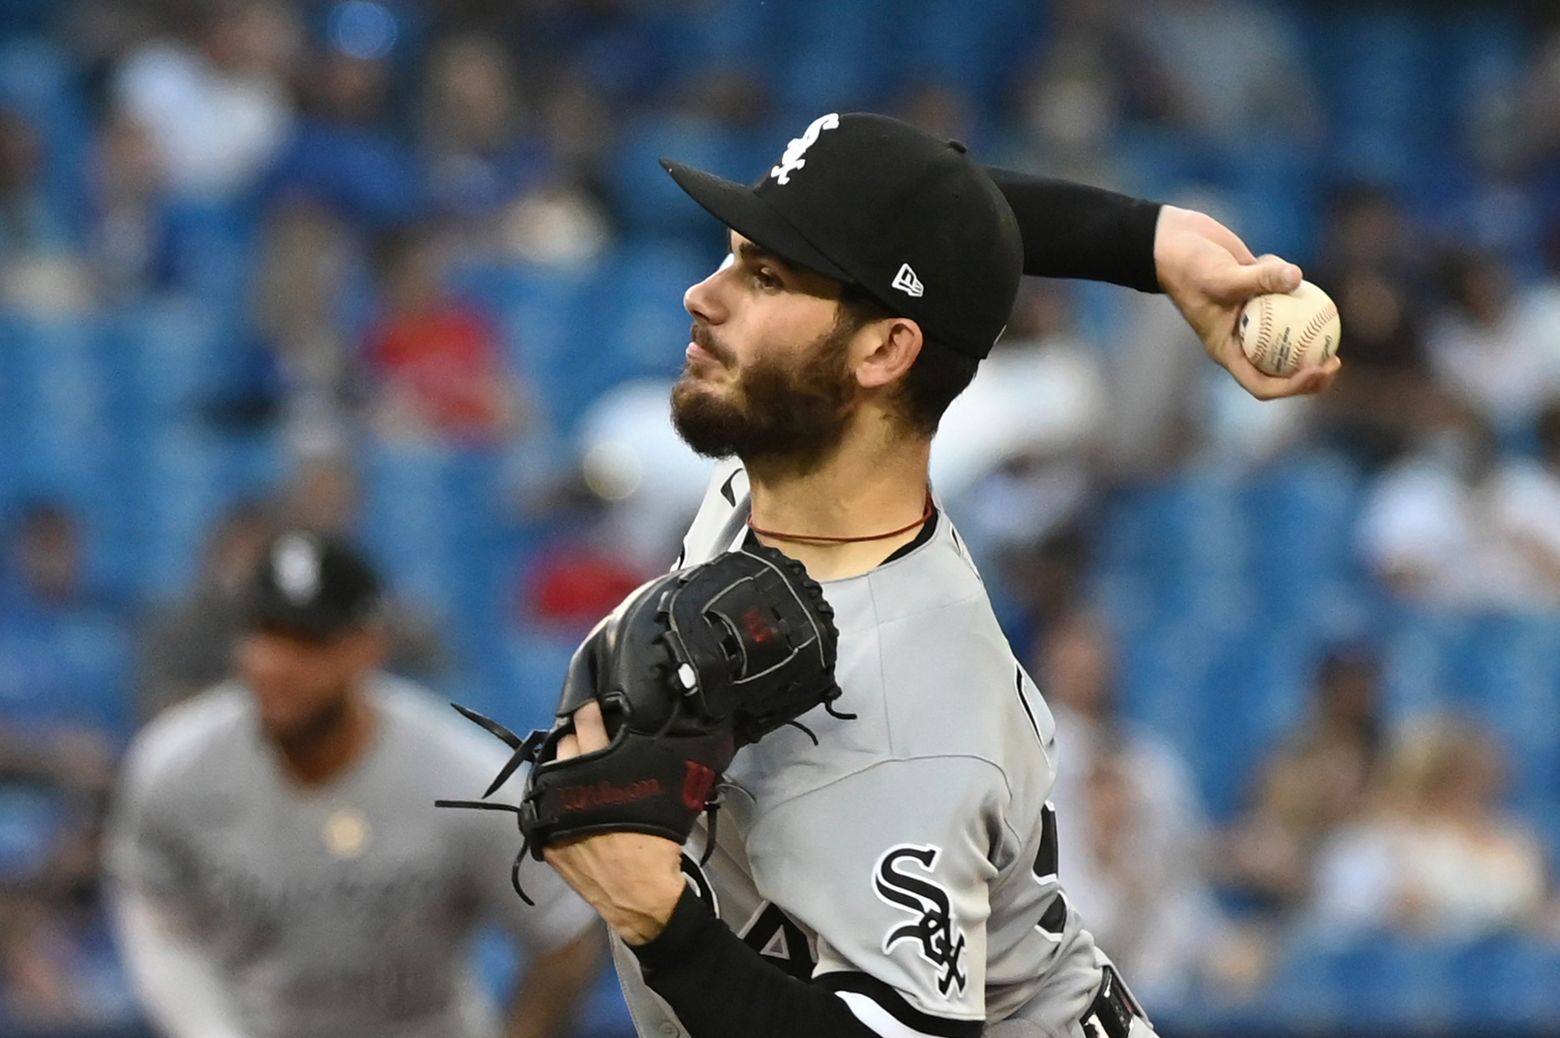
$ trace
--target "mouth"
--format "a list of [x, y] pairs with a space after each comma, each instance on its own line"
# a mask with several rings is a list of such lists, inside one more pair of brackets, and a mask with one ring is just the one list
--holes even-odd
[[690, 341], [684, 355], [690, 363], [698, 361], [710, 362], [723, 367], [730, 367], [730, 353], [723, 346], [716, 342], [713, 336], [705, 326], [695, 323], [690, 327]]

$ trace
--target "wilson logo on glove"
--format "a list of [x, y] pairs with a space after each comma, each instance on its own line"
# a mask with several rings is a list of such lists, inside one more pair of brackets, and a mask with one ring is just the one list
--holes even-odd
[[[830, 605], [800, 563], [769, 547], [740, 549], [651, 581], [633, 593], [593, 630], [572, 656], [553, 727], [521, 739], [500, 724], [456, 705], [456, 710], [508, 744], [515, 752], [478, 801], [437, 800], [435, 805], [515, 812], [524, 838], [510, 877], [521, 898], [532, 903], [519, 884], [518, 871], [527, 853], [539, 861], [548, 844], [570, 837], [608, 831], [642, 832], [684, 843], [701, 812], [710, 820], [703, 861], [713, 850], [724, 772], [738, 749], [788, 724], [817, 739], [797, 718], [820, 704], [835, 718], [854, 718], [833, 708], [841, 693], [834, 677], [838, 637]], [[573, 733], [574, 712], [591, 700], [600, 705], [610, 741], [605, 749], [565, 760], [557, 759], [558, 742]], [[519, 806], [487, 800], [525, 763], [532, 764]]]
[[563, 786], [558, 789], [561, 808], [566, 811], [575, 811], [634, 802], [658, 795], [661, 791], [660, 783], [652, 778], [622, 786], [617, 786], [605, 781], [599, 782], [592, 786]]

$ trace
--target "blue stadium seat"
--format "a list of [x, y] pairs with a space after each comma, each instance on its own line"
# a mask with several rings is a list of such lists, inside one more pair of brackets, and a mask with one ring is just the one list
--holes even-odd
[[[683, 193], [659, 163], [663, 156], [716, 174], [747, 182], [754, 177], [759, 167], [748, 160], [754, 146], [738, 131], [712, 120], [675, 116], [640, 119], [626, 129], [610, 161], [608, 187], [631, 235], [661, 234], [695, 240], [702, 236], [719, 241], [719, 228], [708, 215]], [[769, 140], [768, 151], [773, 152], [774, 140]]]
[[1320, 1033], [1343, 1027], [1353, 1033], [1384, 1033], [1387, 1029], [1406, 1024], [1436, 1034], [1455, 1022], [1458, 1015], [1451, 982], [1451, 957], [1445, 948], [1420, 944], [1389, 933], [1377, 932], [1342, 937], [1309, 933], [1292, 940], [1270, 989], [1269, 1000], [1285, 1018]]
[[579, 642], [577, 636], [553, 634], [534, 630], [522, 630], [510, 635], [507, 646], [507, 656], [512, 677], [509, 685], [502, 692], [502, 716], [511, 717], [533, 727], [546, 727], [550, 725], [570, 659]]
[[[780, 101], [800, 123], [790, 132], [798, 135], [806, 122], [825, 113], [880, 107], [889, 88], [888, 63], [862, 60], [863, 56], [882, 46], [896, 12], [875, 3], [846, 4], [806, 0], [779, 6], [789, 15], [770, 49], [774, 62], [771, 82]], [[741, 179], [752, 179], [754, 171], [746, 171]]]
[[884, 30], [894, 41], [891, 52], [902, 56], [902, 68], [906, 73], [899, 87], [930, 82], [956, 86], [985, 104], [1001, 104], [1017, 70], [1026, 69], [1040, 53], [1042, 20], [1047, 15], [1046, 6], [1018, 0], [989, 0], [975, 5], [955, 0], [908, 0], [886, 9], [892, 14]]
[[1342, 7], [1320, 13], [1312, 20], [1314, 69], [1324, 93], [1333, 129], [1333, 143], [1327, 153], [1340, 174], [1402, 184], [1422, 172], [1425, 154], [1434, 154], [1439, 129], [1428, 115], [1424, 97], [1431, 95], [1438, 71], [1434, 45], [1437, 29], [1432, 18], [1421, 17], [1404, 9]]
[[24, 883], [35, 879], [47, 863], [48, 856], [68, 818], [68, 810], [59, 794], [51, 790], [15, 785], [0, 785], [0, 883]]
[[1252, 536], [1249, 569], [1267, 609], [1283, 617], [1336, 633], [1339, 626], [1357, 625], [1364, 610], [1352, 605], [1361, 577], [1350, 545], [1359, 506], [1361, 475], [1340, 459], [1325, 455], [1291, 457], [1252, 476], [1240, 490], [1241, 505]]
[[15, 723], [78, 726], [101, 731], [120, 739], [128, 735], [132, 721], [128, 697], [131, 659], [130, 630], [116, 616], [95, 611], [84, 611], [50, 621], [12, 622], [0, 634], [0, 657], [6, 664], [0, 671], [0, 717]]

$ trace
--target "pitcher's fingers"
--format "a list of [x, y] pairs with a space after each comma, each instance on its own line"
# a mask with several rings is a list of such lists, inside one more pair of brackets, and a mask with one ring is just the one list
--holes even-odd
[[1219, 271], [1208, 287], [1209, 294], [1215, 298], [1231, 303], [1245, 300], [1258, 295], [1290, 292], [1299, 286], [1304, 274], [1298, 266], [1277, 256], [1268, 255], [1258, 258], [1254, 263], [1230, 265]]
[[592, 701], [581, 706], [573, 715], [574, 730], [578, 740], [579, 753], [587, 753], [606, 748], [610, 741], [608, 737], [602, 712], [599, 703]]

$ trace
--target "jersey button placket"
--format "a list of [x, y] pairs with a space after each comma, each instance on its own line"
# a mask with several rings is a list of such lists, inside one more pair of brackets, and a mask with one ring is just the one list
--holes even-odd
[[670, 1038], [679, 1034], [679, 1027], [668, 1021], [660, 1024], [658, 1029], [659, 1033]]

